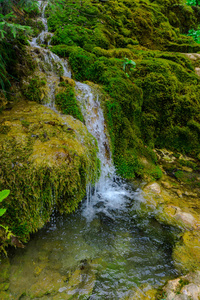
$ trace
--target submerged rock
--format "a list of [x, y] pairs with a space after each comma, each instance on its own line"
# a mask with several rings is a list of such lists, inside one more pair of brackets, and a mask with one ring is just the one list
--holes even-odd
[[9, 112], [4, 111], [0, 117], [0, 158], [2, 165], [0, 172], [0, 190], [5, 189], [10, 189], [11, 193], [9, 197], [4, 203], [4, 207], [8, 209], [2, 221], [4, 225], [8, 224], [15, 234], [25, 239], [32, 232], [43, 226], [48, 220], [55, 206], [62, 213], [70, 213], [75, 209], [85, 194], [86, 186], [89, 182], [94, 183], [98, 176], [99, 170], [99, 161], [96, 155], [97, 149], [97, 145], [95, 140], [82, 123], [71, 116], [62, 116], [48, 108], [32, 102], [21, 102]]

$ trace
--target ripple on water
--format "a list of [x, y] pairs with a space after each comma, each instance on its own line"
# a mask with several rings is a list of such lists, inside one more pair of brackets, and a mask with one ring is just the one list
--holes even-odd
[[[11, 255], [9, 270], [11, 275], [6, 280], [9, 284], [9, 288], [6, 293], [9, 293], [17, 299], [24, 293], [29, 297], [43, 297], [45, 293], [49, 293], [48, 299], [68, 299], [69, 294], [77, 300], [82, 295], [90, 295], [91, 299], [122, 299], [134, 288], [138, 288], [142, 285], [146, 284], [156, 287], [163, 284], [168, 278], [172, 278], [177, 275], [171, 257], [171, 246], [169, 242], [169, 229], [164, 227], [159, 224], [152, 218], [146, 219], [138, 217], [135, 211], [130, 214], [130, 206], [127, 202], [127, 209], [119, 210], [117, 209], [110, 212], [110, 218], [103, 212], [97, 213], [91, 222], [87, 222], [86, 218], [82, 216], [83, 203], [82, 207], [75, 213], [67, 217], [59, 216], [52, 218], [52, 222], [47, 226], [34, 235], [25, 249], [17, 249], [15, 254]], [[0, 265], [0, 274], [5, 266], [3, 260]]]

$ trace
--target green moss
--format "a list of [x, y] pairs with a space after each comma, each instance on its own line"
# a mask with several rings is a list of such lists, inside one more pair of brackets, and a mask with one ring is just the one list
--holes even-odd
[[[19, 237], [24, 241], [28, 238], [30, 233], [35, 231], [44, 225], [49, 219], [52, 212], [55, 207], [62, 213], [69, 213], [75, 210], [85, 194], [86, 186], [88, 183], [94, 184], [99, 174], [99, 161], [96, 155], [97, 149], [95, 140], [88, 132], [85, 126], [79, 121], [70, 116], [61, 116], [48, 109], [33, 102], [18, 104], [17, 110], [10, 112], [4, 112], [1, 119], [6, 121], [10, 128], [8, 135], [4, 134], [0, 134], [1, 145], [0, 152], [1, 163], [0, 178], [0, 189], [6, 188], [11, 190], [11, 194], [5, 204], [7, 210], [5, 215], [1, 219], [2, 224], [7, 225]], [[24, 123], [29, 123], [29, 127], [24, 127]]]
[[82, 116], [81, 110], [76, 98], [74, 89], [71, 85], [64, 83], [60, 83], [60, 87], [61, 86], [64, 88], [60, 92], [56, 94], [55, 101], [56, 104], [59, 110], [61, 110], [62, 113], [71, 115], [76, 118], [80, 120], [82, 122], [84, 121], [83, 114]]
[[24, 85], [23, 88], [23, 92], [25, 96], [26, 96], [28, 100], [35, 101], [39, 103], [42, 103], [42, 98], [41, 100], [42, 94], [41, 86], [42, 87], [44, 87], [46, 85], [46, 81], [45, 79], [41, 79], [39, 76], [35, 76], [35, 77], [31, 79], [29, 83]]
[[[178, 1], [144, 1], [128, 0], [97, 2], [89, 0], [83, 3], [76, 1], [68, 1], [61, 11], [49, 7], [48, 12], [49, 17], [48, 22], [51, 31], [54, 31], [53, 43], [55, 44], [52, 48], [54, 52], [64, 57], [69, 57], [69, 62], [72, 68], [73, 77], [80, 81], [89, 80], [102, 85], [107, 97], [103, 104], [112, 144], [114, 161], [120, 175], [128, 178], [147, 175], [152, 178], [160, 178], [161, 172], [157, 166], [156, 162], [146, 150], [155, 147], [165, 147], [192, 155], [200, 154], [198, 128], [191, 124], [192, 119], [199, 124], [199, 80], [190, 61], [183, 55], [162, 51], [168, 49], [172, 51], [185, 51], [198, 50], [199, 45], [195, 44], [191, 39], [181, 34], [189, 29], [189, 21], [193, 27], [197, 21], [192, 10]], [[124, 57], [134, 60], [136, 64], [136, 68], [133, 72], [129, 72], [129, 78], [127, 78], [122, 68]], [[145, 165], [144, 157], [149, 158], [149, 166]], [[63, 94], [59, 96], [62, 103], [65, 95]]]

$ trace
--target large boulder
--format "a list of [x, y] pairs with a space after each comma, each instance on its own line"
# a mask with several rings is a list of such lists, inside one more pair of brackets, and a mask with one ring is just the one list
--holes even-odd
[[43, 226], [49, 219], [54, 207], [62, 213], [69, 213], [75, 210], [79, 203], [84, 197], [87, 184], [96, 182], [99, 172], [99, 161], [96, 155], [97, 151], [97, 145], [96, 141], [81, 122], [68, 115], [62, 116], [50, 109], [34, 102], [21, 102], [10, 111], [4, 111], [0, 116], [0, 159], [1, 163], [0, 174], [0, 190], [7, 189], [11, 190], [10, 196], [1, 205], [8, 209], [0, 222], [8, 226], [13, 232], [23, 240], [27, 238], [30, 233], [35, 231]]

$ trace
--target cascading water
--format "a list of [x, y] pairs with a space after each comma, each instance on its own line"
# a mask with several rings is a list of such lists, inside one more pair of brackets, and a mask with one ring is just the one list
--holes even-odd
[[45, 43], [49, 46], [52, 34], [48, 32], [47, 20], [45, 17], [45, 11], [47, 4], [48, 6], [48, 1], [38, 1], [39, 8], [42, 15], [40, 19], [44, 25], [44, 29], [37, 37], [33, 38], [30, 42], [32, 49], [33, 55], [37, 61], [39, 68], [41, 72], [45, 72], [48, 86], [49, 90], [48, 94], [45, 100], [44, 99], [44, 104], [51, 108], [55, 110], [55, 98], [56, 82], [60, 82], [60, 76], [62, 75], [67, 77], [71, 77], [71, 72], [69, 69], [67, 62], [59, 57], [48, 49], [42, 47], [39, 45]]
[[100, 160], [101, 164], [101, 175], [99, 180], [96, 184], [95, 188], [92, 193], [90, 185], [87, 188], [87, 205], [84, 211], [84, 217], [85, 215], [89, 221], [94, 217], [95, 213], [99, 213], [99, 211], [102, 211], [110, 216], [109, 209], [110, 207], [117, 209], [122, 208], [125, 204], [127, 198], [133, 198], [134, 194], [128, 186], [122, 182], [120, 178], [116, 176], [111, 154], [108, 135], [104, 118], [103, 111], [100, 103], [98, 94], [93, 93], [92, 89], [89, 85], [78, 82], [76, 82], [77, 98], [80, 102], [82, 111], [88, 131], [97, 139], [99, 151], [98, 156]]
[[[125, 204], [127, 197], [133, 198], [133, 192], [129, 189], [127, 191], [127, 185], [123, 184], [121, 180], [115, 175], [115, 171], [112, 160], [108, 135], [103, 114], [98, 96], [93, 93], [92, 89], [89, 85], [78, 82], [76, 82], [77, 100], [79, 101], [88, 131], [97, 139], [99, 151], [98, 156], [101, 163], [101, 175], [99, 181], [93, 189], [89, 184], [86, 192], [87, 200], [87, 204], [83, 213], [88, 220], [92, 220], [96, 210], [99, 212], [100, 208], [96, 209], [97, 203], [101, 201], [102, 205], [101, 209], [108, 213], [108, 207], [119, 208]], [[30, 44], [33, 47], [40, 50], [40, 55], [46, 66], [51, 66], [44, 70], [47, 75], [47, 83], [50, 89], [49, 96], [50, 101], [46, 103], [47, 105], [55, 110], [55, 78], [59, 81], [59, 73], [56, 67], [60, 66], [63, 71], [63, 75], [67, 77], [72, 77], [66, 60], [61, 59], [50, 51], [39, 46], [38, 42], [44, 42], [46, 36], [49, 36], [47, 21], [45, 17], [45, 9], [48, 3], [46, 2], [39, 1], [39, 5], [41, 10], [42, 15], [41, 19], [45, 28], [36, 39], [35, 37]]]
[[[6, 288], [7, 299], [46, 299], [50, 300], [65, 299], [115, 300], [129, 300], [136, 299], [136, 294], [143, 295], [143, 291], [161, 286], [167, 280], [177, 276], [177, 272], [174, 268], [171, 256], [171, 246], [170, 242], [173, 238], [170, 230], [161, 225], [150, 215], [140, 215], [140, 206], [132, 204], [141, 201], [140, 193], [135, 193], [131, 188], [115, 175], [115, 170], [113, 165], [103, 113], [98, 96], [89, 85], [76, 82], [77, 99], [80, 103], [87, 128], [97, 138], [99, 149], [99, 157], [102, 169], [100, 179], [93, 191], [89, 186], [87, 193], [88, 202], [84, 204], [73, 214], [66, 216], [54, 216], [49, 224], [32, 237], [25, 249], [18, 249], [11, 255], [9, 264], [5, 261], [0, 262], [0, 274], [8, 272]], [[53, 67], [57, 61], [64, 70], [66, 76], [70, 77], [66, 63], [48, 50], [44, 49], [37, 44], [36, 40], [31, 42], [35, 55], [42, 56], [39, 61], [43, 59], [49, 62], [51, 69], [46, 71], [49, 86], [53, 85], [52, 78], [59, 78], [58, 74]], [[43, 17], [46, 4], [40, 1]], [[49, 94], [51, 106], [54, 107], [54, 97]]]

